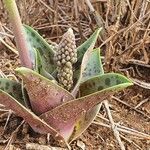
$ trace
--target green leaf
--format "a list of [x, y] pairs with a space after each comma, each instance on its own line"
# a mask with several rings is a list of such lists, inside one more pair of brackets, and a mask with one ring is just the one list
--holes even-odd
[[132, 83], [129, 79], [122, 75], [117, 73], [109, 73], [105, 74], [93, 77], [88, 80], [85, 80], [87, 81], [81, 83], [80, 88], [80, 92], [81, 96], [84, 96], [98, 91], [108, 88], [115, 86], [117, 86], [115, 85], [125, 88], [122, 86], [126, 84], [130, 84]]
[[14, 97], [16, 99], [21, 103], [24, 105], [25, 105], [22, 93], [21, 84], [15, 81], [10, 80], [5, 78], [0, 78], [0, 89], [6, 92], [10, 95]]
[[[90, 79], [82, 83], [80, 87], [80, 96], [85, 96], [104, 89], [108, 90], [106, 89], [112, 87], [116, 90], [118, 89], [120, 90], [124, 88], [129, 85], [129, 86], [133, 84], [132, 83], [130, 80], [123, 76], [119, 74], [113, 73], [109, 73], [107, 74], [102, 74], [98, 76], [90, 78]], [[76, 133], [74, 133], [74, 138], [75, 138], [82, 134], [88, 127], [95, 118], [97, 114], [99, 111], [100, 105], [97, 105], [85, 114], [85, 116], [80, 119], [76, 124]]]
[[82, 63], [83, 59], [83, 57], [87, 51], [92, 51], [94, 47], [100, 32], [102, 28], [98, 28], [90, 37], [89, 39], [88, 39], [81, 45], [77, 48], [77, 58], [78, 56], [77, 63], [75, 65], [74, 82], [75, 81], [77, 82], [80, 75], [80, 67]]
[[33, 48], [34, 49], [38, 49], [40, 53], [42, 60], [42, 64], [44, 68], [48, 73], [52, 73], [55, 69], [56, 67], [54, 62], [53, 59], [55, 52], [53, 49], [53, 47], [46, 42], [39, 34], [39, 33], [32, 28], [26, 25], [24, 25], [25, 33], [26, 31], [26, 36], [29, 46], [30, 53], [34, 63], [35, 57]]
[[36, 71], [43, 76], [50, 80], [54, 80], [55, 82], [55, 78], [45, 70], [42, 63], [42, 59], [40, 54], [38, 50], [37, 49], [33, 49], [35, 50], [36, 61], [35, 62], [35, 71]]
[[[119, 90], [121, 86], [125, 88], [133, 84], [131, 82], [127, 82], [120, 85], [113, 86], [109, 88], [91, 94], [74, 100], [67, 102], [41, 115], [40, 118], [42, 118], [44, 120], [54, 128], [64, 137], [66, 141], [70, 142], [73, 140], [83, 132], [86, 128], [85, 129], [82, 125], [82, 132], [80, 126], [80, 121], [86, 120], [87, 118], [86, 114], [93, 108], [99, 104], [99, 103], [105, 99], [108, 99], [114, 92], [114, 90]], [[80, 132], [77, 131], [79, 131], [78, 128], [80, 129]], [[82, 121], [81, 124], [83, 124]]]
[[[78, 86], [79, 88], [80, 84], [92, 77], [97, 75], [101, 75], [105, 73], [104, 72], [100, 56], [100, 49], [98, 48], [96, 49], [95, 49], [91, 52], [89, 56], [91, 57], [88, 58], [88, 62], [85, 64], [85, 62], [83, 62], [83, 66], [84, 65], [86, 65], [84, 71], [83, 70], [82, 75], [79, 82]], [[95, 118], [97, 114], [99, 111], [101, 105], [100, 104], [96, 106], [86, 113], [84, 117], [82, 119], [82, 116], [78, 122], [77, 124], [76, 122], [76, 133], [74, 134], [74, 138], [78, 137], [78, 136], [83, 133], [86, 128], [87, 130], [87, 128]], [[90, 93], [84, 93], [86, 94], [81, 96], [85, 96], [89, 94]]]
[[96, 42], [100, 32], [102, 29], [103, 28], [98, 28], [84, 43], [77, 48], [77, 49], [78, 63], [79, 61], [81, 65], [82, 59], [85, 53], [92, 43], [94, 43], [94, 46]]
[[85, 82], [83, 81], [87, 80], [92, 77], [95, 76], [102, 74], [104, 74], [104, 72], [100, 56], [100, 49], [98, 48], [96, 49], [94, 49], [91, 53], [87, 63], [84, 70], [82, 74], [82, 77], [80, 82]]
[[[88, 49], [84, 55], [80, 69], [80, 73], [79, 71], [77, 72], [79, 77], [78, 78], [77, 82], [73, 90], [72, 89], [72, 94], [75, 96], [77, 93], [81, 82], [82, 82], [93, 76], [100, 74], [103, 74], [104, 73], [103, 68], [100, 57], [100, 49], [97, 49], [93, 50], [94, 46], [95, 43], [92, 43], [90, 47]], [[76, 76], [76, 71], [75, 74]]]
[[25, 87], [29, 96], [30, 102], [33, 112], [34, 112], [39, 115], [47, 111], [52, 109], [61, 104], [67, 101], [74, 99], [74, 97], [66, 90], [54, 83], [53, 82], [52, 80], [48, 80], [48, 79], [42, 76], [36, 72], [32, 70], [27, 68], [22, 67], [17, 69], [16, 70], [16, 71], [22, 78], [25, 85]]
[[53, 137], [60, 141], [64, 141], [63, 137], [54, 129], [50, 126], [44, 121], [42, 120], [32, 112], [22, 105], [21, 103], [5, 92], [1, 90], [0, 91], [0, 103], [4, 105], [8, 108], [14, 111], [17, 115], [22, 117], [26, 122], [30, 124], [30, 125], [35, 131], [39, 133], [44, 134], [50, 133]]

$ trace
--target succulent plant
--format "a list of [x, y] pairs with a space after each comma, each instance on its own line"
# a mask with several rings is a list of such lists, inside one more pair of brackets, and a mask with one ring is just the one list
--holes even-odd
[[19, 83], [8, 79], [0, 78], [0, 103], [13, 110], [17, 115], [22, 117], [35, 131], [44, 134], [50, 133], [53, 136], [58, 140], [69, 143], [75, 139], [87, 129], [96, 116], [99, 111], [99, 104], [105, 99], [109, 98], [114, 92], [132, 85], [132, 82], [123, 75], [114, 73], [104, 73], [99, 48], [94, 49], [95, 44], [101, 30], [101, 28], [97, 29], [83, 44], [76, 48], [75, 37], [71, 28], [64, 34], [60, 43], [56, 47], [47, 43], [35, 30], [24, 24], [23, 29], [24, 36], [30, 54], [30, 58], [32, 63], [32, 67], [26, 68], [27, 66], [16, 69], [16, 73], [23, 79], [23, 83]]

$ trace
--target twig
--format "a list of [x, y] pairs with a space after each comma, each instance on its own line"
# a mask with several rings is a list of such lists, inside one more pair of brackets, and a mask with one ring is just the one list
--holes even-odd
[[119, 146], [120, 146], [121, 150], [125, 150], [125, 148], [123, 144], [119, 135], [119, 133], [117, 129], [117, 127], [114, 122], [110, 111], [108, 102], [109, 101], [105, 100], [103, 102], [105, 106], [108, 117], [111, 124], [111, 127], [113, 131], [115, 137], [118, 142]]
[[[123, 126], [120, 126], [116, 124], [117, 128], [118, 131], [128, 134], [135, 136], [137, 138], [138, 137], [146, 140], [150, 140], [150, 135], [144, 134], [146, 133], [139, 132], [133, 129], [128, 128]], [[106, 124], [101, 122], [93, 121], [93, 124], [99, 125], [104, 127], [111, 128], [111, 125]]]
[[122, 104], [134, 111], [144, 116], [144, 117], [149, 119], [150, 121], [150, 116], [139, 110], [131, 106], [125, 102], [114, 96], [112, 96], [113, 99]]
[[[131, 64], [140, 66], [148, 68], [150, 68], [150, 65], [149, 64], [145, 64], [143, 61], [132, 59], [130, 59], [126, 61], [130, 64]], [[139, 42], [138, 44], [140, 44]]]
[[6, 78], [6, 76], [0, 69], [0, 77], [2, 78]]
[[104, 29], [104, 22], [101, 16], [99, 16], [101, 15], [97, 13], [99, 12], [95, 11], [95, 10], [90, 1], [91, 0], [85, 0], [85, 1], [91, 12], [95, 18], [96, 22], [99, 27], [103, 27]]
[[[117, 123], [114, 124], [118, 127], [118, 129], [119, 131], [133, 135], [137, 137], [137, 136], [141, 138], [148, 139], [150, 139], [150, 135], [146, 134], [147, 133], [140, 132], [134, 129], [127, 127], [121, 125]], [[97, 120], [99, 118], [107, 122], [108, 124], [109, 122], [110, 121], [99, 114], [97, 116]]]
[[143, 100], [138, 104], [134, 107], [136, 109], [142, 105], [150, 100], [149, 98], [147, 98]]
[[78, 4], [78, 0], [74, 0], [74, 7], [75, 13], [75, 17], [77, 21], [79, 33], [81, 38], [81, 40], [82, 42], [84, 38], [85, 39], [82, 32], [82, 28], [79, 15], [78, 9], [78, 5], [76, 4]]
[[132, 144], [136, 147], [141, 150], [143, 150], [141, 147], [134, 142], [128, 138], [127, 138], [124, 136], [120, 134], [120, 137], [131, 144]]
[[16, 136], [17, 133], [20, 128], [24, 123], [26, 121], [23, 120], [20, 124], [11, 135], [11, 136], [4, 150], [9, 150], [9, 147], [14, 140], [15, 140]]
[[8, 124], [10, 118], [12, 114], [12, 110], [9, 110], [8, 116], [5, 124], [3, 133], [4, 133]]
[[150, 90], [150, 83], [148, 83], [141, 81], [137, 79], [131, 78], [134, 84], [135, 84], [143, 88], [148, 89]]
[[17, 50], [13, 48], [9, 45], [0, 37], [0, 42], [3, 44], [14, 53], [17, 55], [19, 54]]

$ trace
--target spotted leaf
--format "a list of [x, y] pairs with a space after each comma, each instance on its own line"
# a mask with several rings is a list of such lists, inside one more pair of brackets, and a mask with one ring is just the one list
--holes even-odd
[[78, 132], [78, 128], [80, 125], [80, 121], [84, 121], [83, 120], [83, 117], [85, 122], [86, 122], [87, 117], [86, 115], [88, 112], [102, 101], [105, 99], [106, 99], [112, 95], [116, 89], [119, 90], [121, 86], [122, 88], [124, 88], [129, 86], [133, 84], [130, 82], [126, 82], [128, 83], [125, 83], [120, 86], [120, 85], [113, 86], [109, 88], [91, 94], [74, 100], [67, 102], [41, 115], [40, 118], [44, 120], [54, 128], [64, 137], [66, 141], [70, 142], [73, 140], [83, 132], [87, 127], [87, 125], [85, 129], [83, 126], [83, 123], [81, 122], [82, 126], [82, 132], [80, 127], [80, 132]]
[[82, 74], [81, 82], [85, 82], [83, 81], [87, 80], [92, 77], [95, 76], [102, 74], [104, 74], [104, 72], [102, 64], [100, 57], [100, 49], [98, 48], [99, 49], [94, 49], [91, 53], [86, 66]]
[[44, 69], [41, 56], [38, 50], [36, 49], [34, 49], [36, 58], [35, 63], [35, 71], [37, 72], [48, 79], [56, 81], [55, 80], [55, 78], [49, 73]]
[[[93, 77], [88, 80], [84, 81], [86, 82], [81, 83], [80, 88], [80, 95], [81, 97], [84, 96], [94, 93], [98, 91], [107, 89], [111, 88], [115, 90], [120, 90], [128, 86], [132, 85], [132, 82], [130, 80], [123, 76], [119, 74], [114, 73], [110, 73], [106, 74], [101, 73], [101, 75]], [[85, 115], [79, 119], [75, 126], [76, 126], [76, 129], [74, 133], [74, 139], [83, 133], [88, 127], [95, 118], [97, 114], [99, 111], [100, 105], [95, 105], [91, 110], [87, 111]]]
[[10, 95], [16, 99], [21, 103], [24, 105], [25, 105], [23, 97], [22, 92], [21, 84], [15, 81], [4, 78], [0, 78], [0, 89], [6, 92]]
[[102, 29], [103, 28], [98, 28], [86, 41], [77, 48], [77, 51], [78, 63], [80, 62], [80, 64], [81, 64], [83, 57], [88, 48], [90, 47], [93, 42], [95, 46], [95, 44], [96, 42], [100, 32]]
[[22, 117], [26, 122], [30, 124], [33, 129], [37, 132], [42, 133], [40, 134], [45, 134], [49, 133], [54, 136], [53, 137], [57, 139], [57, 140], [64, 141], [64, 138], [54, 129], [50, 126], [44, 121], [42, 120], [32, 112], [25, 107], [14, 98], [12, 96], [5, 92], [1, 90], [0, 91], [0, 103], [4, 105], [8, 108], [14, 111], [17, 115]]
[[123, 84], [123, 85], [127, 84], [131, 84], [131, 81], [124, 76], [120, 74], [114, 73], [108, 73], [106, 74], [101, 75], [97, 76], [96, 76], [85, 81], [86, 82], [81, 83], [80, 88], [80, 92], [81, 96], [86, 96], [84, 95], [90, 94], [94, 92], [100, 91], [101, 90], [106, 89], [110, 87], [116, 86], [120, 86], [121, 89], [121, 87], [125, 88], [121, 85]]
[[[100, 32], [102, 28], [98, 28], [89, 38], [90, 39], [88, 39], [81, 45], [77, 48], [77, 63], [75, 65], [74, 80], [76, 83], [76, 85], [79, 80], [81, 69], [80, 71], [81, 67], [81, 66], [83, 59], [84, 56], [87, 51], [92, 51], [94, 47]], [[76, 88], [72, 91], [74, 91], [73, 94], [76, 90], [77, 92], [77, 85]]]
[[24, 27], [26, 34], [26, 39], [28, 42], [28, 44], [31, 56], [33, 60], [35, 66], [35, 56], [33, 48], [34, 50], [34, 48], [39, 50], [42, 60], [42, 64], [44, 68], [47, 72], [52, 73], [55, 69], [56, 67], [53, 60], [54, 55], [55, 51], [53, 50], [53, 46], [49, 45], [39, 34], [39, 33], [32, 28], [26, 25], [24, 25]]
[[64, 102], [74, 99], [74, 97], [66, 90], [56, 84], [51, 80], [49, 80], [36, 72], [27, 68], [22, 67], [17, 69], [16, 70], [16, 71], [22, 78], [25, 85], [25, 87], [29, 96], [30, 101], [33, 112], [34, 112], [39, 115], [40, 114], [52, 109], [61, 104]]
[[94, 46], [95, 43], [92, 43], [91, 45], [84, 55], [84, 57], [83, 57], [80, 69], [80, 71], [76, 72], [75, 71], [75, 76], [77, 72], [78, 73], [78, 77], [79, 76], [76, 84], [73, 90], [72, 89], [72, 94], [75, 95], [77, 94], [79, 87], [81, 83], [82, 82], [92, 77], [92, 76], [96, 76], [97, 75], [102, 74], [104, 73], [103, 68], [100, 57], [100, 49], [98, 48], [93, 50]]

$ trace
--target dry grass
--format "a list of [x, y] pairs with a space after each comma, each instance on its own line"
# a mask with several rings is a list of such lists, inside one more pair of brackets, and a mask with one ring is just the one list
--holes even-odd
[[[120, 93], [116, 94], [117, 99], [113, 98], [111, 101], [111, 112], [115, 122], [121, 122], [120, 124], [137, 130], [145, 133], [150, 134], [150, 93], [148, 88], [150, 87], [150, 19], [150, 0], [81, 0], [34, 0], [26, 1], [28, 0], [21, 1], [17, 0], [17, 2], [23, 23], [30, 25], [35, 28], [50, 42], [51, 40], [57, 42], [59, 41], [62, 34], [70, 27], [74, 29], [78, 45], [81, 43], [98, 27], [103, 27], [103, 31], [96, 45], [101, 48], [104, 58], [104, 66], [106, 72], [112, 71], [116, 72], [120, 72], [127, 75], [129, 78], [133, 78], [137, 81], [135, 86]], [[13, 69], [19, 65], [18, 56], [15, 49], [16, 49], [13, 35], [11, 31], [11, 26], [9, 25], [7, 15], [3, 8], [2, 1], [0, 0], [0, 36], [4, 42], [0, 44], [0, 68], [1, 74], [8, 75], [13, 75]], [[109, 131], [106, 126], [102, 127], [97, 125], [93, 125], [78, 139], [84, 142], [88, 149], [120, 149], [110, 129]], [[120, 137], [123, 142], [125, 149], [141, 149], [146, 150], [150, 149], [150, 141], [142, 138], [138, 138], [129, 134], [124, 134], [122, 131]], [[100, 112], [102, 116], [106, 119], [107, 117], [103, 108]], [[71, 144], [73, 149], [79, 149], [75, 142]], [[105, 120], [107, 125], [110, 123]], [[38, 140], [32, 140], [38, 142]]]

